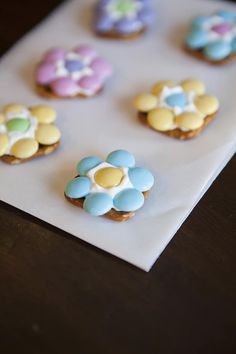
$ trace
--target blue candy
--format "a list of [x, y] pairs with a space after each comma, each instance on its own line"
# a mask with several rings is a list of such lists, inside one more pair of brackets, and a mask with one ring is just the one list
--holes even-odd
[[115, 196], [113, 201], [115, 208], [116, 208], [121, 211], [128, 212], [134, 211], [137, 210], [143, 206], [144, 202], [144, 198], [143, 194], [139, 191], [135, 189], [129, 188], [131, 189], [126, 189], [122, 191]]
[[77, 168], [78, 173], [82, 176], [86, 175], [88, 171], [95, 167], [99, 165], [102, 161], [101, 159], [95, 156], [91, 156], [83, 159], [78, 163]]
[[185, 107], [187, 103], [187, 99], [185, 94], [183, 93], [174, 93], [166, 98], [165, 100], [168, 105], [172, 107], [178, 107], [183, 108]]
[[197, 30], [202, 28], [203, 25], [208, 21], [210, 17], [208, 16], [199, 16], [195, 18], [194, 18], [191, 24], [193, 30], [196, 30], [197, 28]]
[[231, 54], [232, 49], [230, 43], [228, 43], [221, 41], [214, 41], [216, 42], [209, 43], [204, 49], [204, 53], [209, 59], [217, 61], [225, 58], [229, 55]]
[[112, 30], [113, 26], [113, 22], [112, 18], [108, 16], [109, 15], [103, 13], [98, 16], [95, 26], [97, 31], [104, 32], [106, 32]]
[[216, 14], [224, 19], [224, 20], [228, 21], [232, 21], [232, 22], [236, 21], [236, 14], [232, 12], [225, 10], [219, 10]]
[[84, 64], [81, 61], [77, 60], [67, 60], [65, 64], [66, 69], [70, 72], [73, 72], [82, 70], [84, 68]]
[[105, 214], [110, 211], [113, 206], [113, 201], [111, 196], [105, 193], [94, 193], [87, 196], [84, 202], [83, 208], [89, 213], [94, 216], [100, 216]]
[[78, 199], [83, 197], [89, 194], [91, 186], [91, 182], [89, 178], [87, 177], [77, 177], [69, 182], [66, 187], [65, 189], [65, 193], [67, 197], [75, 199]]
[[130, 180], [133, 185], [135, 189], [139, 190], [140, 192], [144, 192], [150, 190], [154, 183], [154, 178], [150, 171], [144, 168], [139, 167], [135, 167], [128, 170], [130, 171], [128, 172]]
[[236, 52], [236, 37], [235, 37], [232, 42], [231, 44], [232, 48], [232, 51], [235, 52]]
[[111, 152], [108, 156], [106, 160], [109, 163], [117, 167], [125, 167], [129, 168], [134, 166], [135, 164], [135, 159], [133, 155], [127, 151], [125, 150], [118, 150]]
[[190, 48], [195, 49], [199, 49], [204, 47], [208, 42], [208, 33], [202, 30], [198, 29], [199, 30], [194, 30], [190, 32], [187, 36], [186, 41], [186, 43]]

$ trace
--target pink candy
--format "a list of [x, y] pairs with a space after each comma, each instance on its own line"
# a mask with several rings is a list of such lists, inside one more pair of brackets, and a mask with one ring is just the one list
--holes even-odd
[[81, 45], [81, 46], [74, 48], [74, 50], [73, 51], [78, 54], [82, 57], [85, 58], [85, 57], [89, 59], [90, 60], [92, 60], [97, 57], [97, 52], [91, 47], [87, 45]]
[[41, 85], [48, 85], [55, 77], [55, 68], [53, 63], [43, 63], [39, 65], [36, 70], [35, 75], [36, 82]]
[[221, 24], [219, 24], [212, 27], [212, 30], [217, 33], [221, 35], [225, 35], [223, 34], [230, 32], [233, 27], [233, 25], [227, 22]]
[[62, 78], [60, 78], [50, 83], [50, 86], [54, 93], [62, 97], [68, 97], [76, 95], [78, 91], [78, 87], [76, 82], [70, 78], [66, 77]]
[[82, 89], [94, 92], [97, 92], [102, 85], [102, 83], [99, 77], [95, 75], [91, 76], [86, 76], [82, 78], [81, 79], [78, 83], [78, 84]]
[[95, 59], [94, 59], [90, 66], [94, 71], [95, 75], [99, 77], [102, 81], [103, 80], [111, 76], [112, 74], [112, 66], [105, 60], [101, 58], [97, 58]]
[[65, 54], [66, 54], [64, 50], [60, 48], [52, 48], [52, 49], [48, 51], [45, 55], [43, 59], [44, 62], [54, 62], [58, 60], [64, 60], [65, 58]]

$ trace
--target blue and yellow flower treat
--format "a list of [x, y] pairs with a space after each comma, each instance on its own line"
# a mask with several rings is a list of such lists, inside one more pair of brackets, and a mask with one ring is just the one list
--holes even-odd
[[77, 168], [78, 175], [67, 184], [65, 190], [65, 196], [68, 201], [77, 206], [81, 207], [93, 216], [104, 216], [115, 221], [124, 221], [134, 216], [136, 211], [142, 207], [148, 194], [154, 183], [154, 178], [151, 172], [144, 168], [136, 166], [134, 156], [126, 150], [117, 150], [110, 153], [104, 161], [98, 157], [94, 156], [90, 156], [83, 159], [78, 163]]
[[236, 58], [236, 13], [224, 10], [220, 10], [210, 16], [199, 16], [193, 19], [190, 29], [185, 40], [186, 51], [198, 58], [213, 64], [223, 64]]

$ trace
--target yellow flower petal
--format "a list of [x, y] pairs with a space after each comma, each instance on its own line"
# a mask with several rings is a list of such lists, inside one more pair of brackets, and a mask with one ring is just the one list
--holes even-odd
[[191, 91], [195, 92], [198, 95], [203, 95], [205, 92], [205, 86], [203, 82], [198, 80], [189, 79], [181, 82], [180, 84], [185, 92], [188, 93]]
[[151, 94], [142, 94], [138, 96], [137, 96], [134, 101], [134, 106], [138, 111], [143, 112], [147, 112], [157, 107], [158, 101], [157, 97]]
[[54, 122], [55, 121], [57, 116], [57, 112], [52, 108], [48, 106], [44, 105], [39, 105], [31, 108], [30, 110], [33, 116], [37, 119], [39, 123], [45, 124], [49, 124]]
[[6, 105], [3, 110], [4, 113], [7, 114], [11, 113], [18, 114], [25, 110], [27, 110], [27, 107], [25, 105], [19, 104], [8, 104], [10, 105]]
[[195, 103], [196, 106], [199, 111], [206, 115], [210, 115], [215, 113], [218, 109], [219, 107], [219, 103], [218, 99], [215, 96], [203, 95], [196, 98]]
[[204, 121], [204, 120], [200, 114], [196, 112], [184, 112], [175, 118], [175, 122], [179, 128], [189, 130], [194, 130], [199, 128], [203, 125]]
[[38, 150], [39, 144], [38, 146], [38, 142], [35, 139], [31, 138], [25, 138], [20, 140], [19, 140], [12, 146], [11, 150], [11, 154], [17, 158], [25, 159], [28, 158], [32, 157]]
[[0, 134], [0, 157], [4, 155], [6, 152], [8, 147], [9, 141], [7, 134]]
[[46, 145], [51, 145], [57, 143], [60, 139], [61, 135], [59, 130], [56, 126], [49, 124], [40, 124], [36, 132], [36, 140], [37, 140], [39, 144]]
[[173, 87], [177, 84], [171, 81], [161, 81], [157, 83], [153, 86], [152, 90], [152, 94], [158, 96], [166, 85], [168, 87]]
[[171, 129], [173, 126], [174, 116], [173, 112], [166, 108], [157, 108], [148, 113], [147, 120], [150, 126], [156, 130], [162, 131], [166, 131]]

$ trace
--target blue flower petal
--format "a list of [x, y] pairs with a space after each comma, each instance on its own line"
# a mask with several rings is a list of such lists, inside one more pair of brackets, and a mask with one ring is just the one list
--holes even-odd
[[187, 103], [187, 99], [185, 94], [183, 93], [176, 93], [169, 95], [165, 100], [168, 105], [172, 107], [178, 107], [183, 108], [185, 107]]
[[89, 178], [87, 177], [77, 177], [69, 182], [66, 187], [65, 189], [65, 193], [67, 197], [75, 199], [78, 199], [84, 197], [89, 194], [91, 186], [91, 182]]
[[221, 17], [225, 20], [228, 21], [232, 21], [232, 22], [236, 21], [236, 14], [230, 11], [224, 10], [218, 10], [216, 14]]
[[144, 202], [144, 198], [143, 194], [139, 191], [135, 189], [130, 188], [122, 191], [115, 196], [113, 201], [114, 207], [120, 211], [127, 212], [135, 211], [139, 209], [143, 206]]
[[91, 156], [83, 159], [78, 163], [77, 168], [78, 173], [82, 176], [86, 175], [87, 172], [93, 168], [99, 165], [102, 161], [101, 159], [95, 156]]
[[118, 150], [111, 152], [108, 156], [106, 160], [109, 163], [117, 167], [124, 167], [130, 168], [134, 166], [135, 164], [135, 159], [133, 155], [127, 151], [125, 150]]
[[90, 193], [86, 198], [84, 202], [83, 207], [87, 212], [94, 216], [100, 216], [105, 214], [110, 211], [113, 206], [113, 201], [111, 196], [105, 193]]
[[195, 49], [199, 49], [204, 47], [208, 42], [208, 33], [205, 31], [198, 29], [200, 30], [194, 30], [190, 32], [187, 36], [186, 41], [186, 43], [190, 48]]
[[232, 48], [232, 51], [235, 52], [236, 52], [236, 37], [235, 37], [232, 42], [231, 44]]
[[197, 16], [199, 17], [194, 18], [191, 24], [192, 28], [192, 29], [196, 30], [194, 29], [202, 29], [203, 25], [211, 18], [208, 16]]
[[216, 61], [221, 60], [225, 58], [229, 55], [230, 55], [232, 51], [231, 45], [232, 44], [221, 41], [214, 41], [216, 42], [209, 43], [204, 49], [204, 54], [210, 59]]
[[154, 178], [150, 171], [144, 168], [139, 167], [135, 167], [128, 170], [130, 171], [128, 172], [130, 180], [133, 185], [135, 189], [139, 190], [140, 192], [144, 192], [150, 190], [152, 187], [154, 183]]
[[115, 28], [118, 32], [126, 34], [129, 34], [137, 31], [140, 30], [140, 21], [137, 19], [136, 18], [134, 19], [123, 18], [115, 24]]

